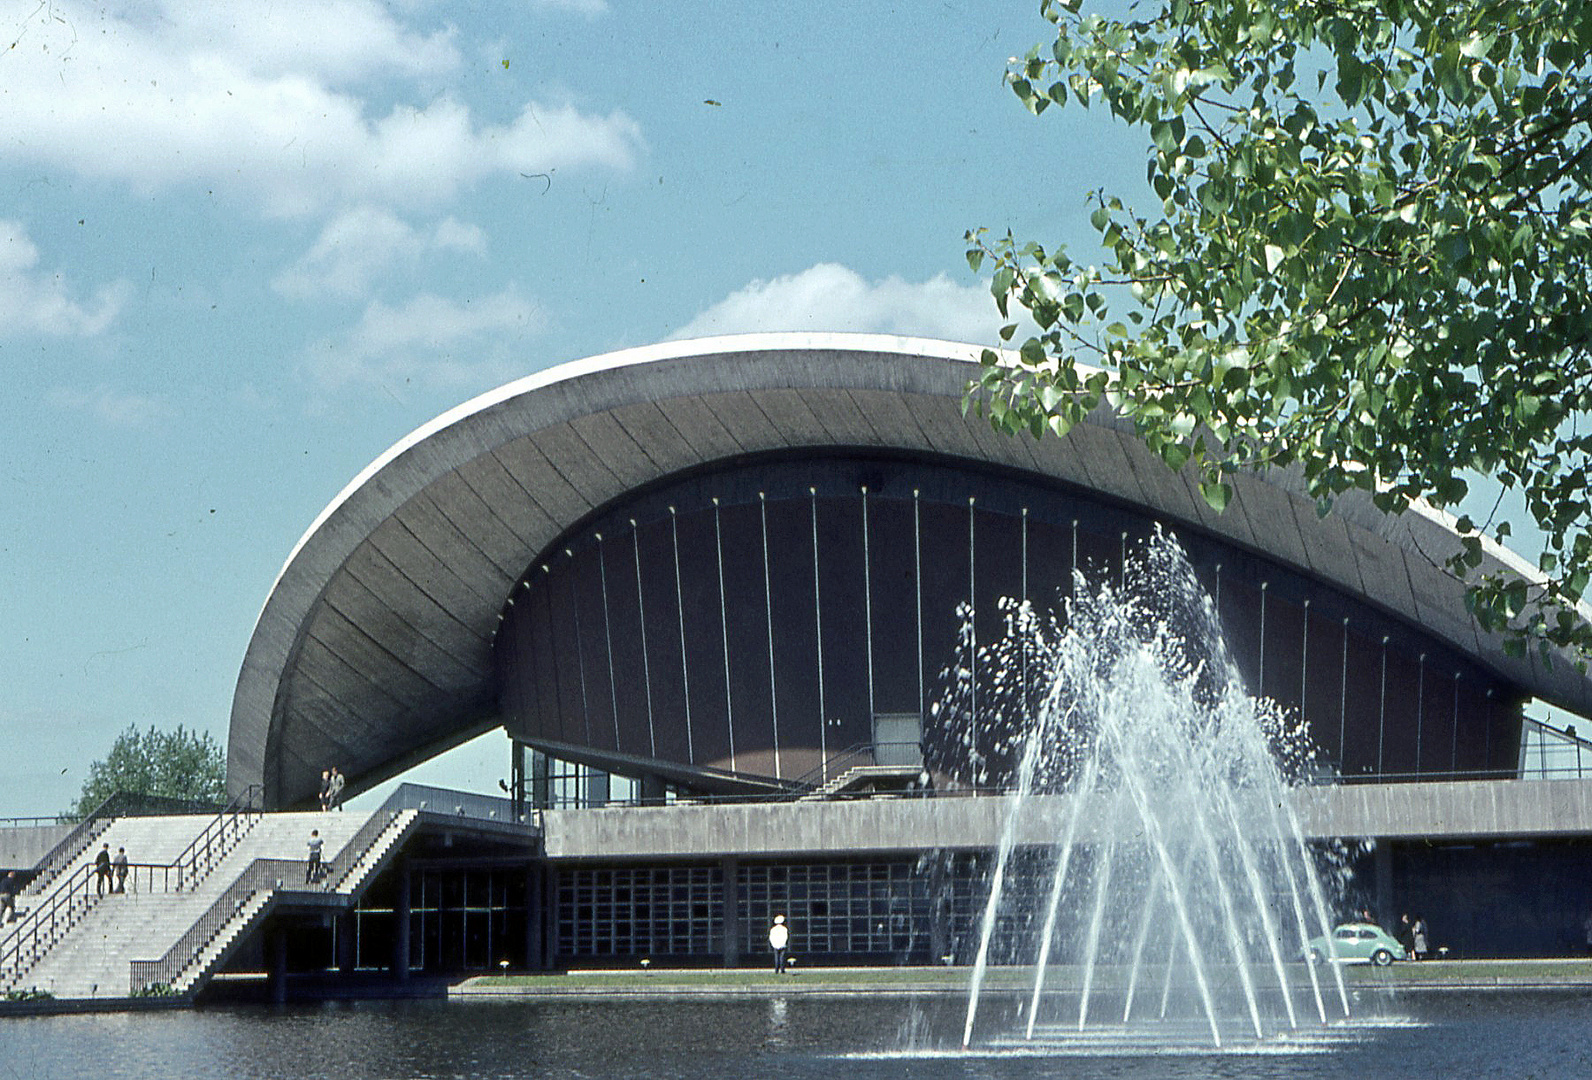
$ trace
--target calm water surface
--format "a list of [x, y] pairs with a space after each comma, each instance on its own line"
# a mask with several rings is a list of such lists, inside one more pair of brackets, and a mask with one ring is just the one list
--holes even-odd
[[[964, 1005], [950, 999], [889, 997], [703, 1002], [545, 1002], [525, 1003], [365, 1002], [296, 1007], [220, 1007], [181, 1012], [0, 1019], [0, 1078], [7, 1080], [103, 1080], [114, 1077], [377, 1080], [487, 1080], [491, 1078], [771, 1078], [902, 1077], [925, 1078], [1361, 1078], [1592, 1078], [1592, 994], [1566, 993], [1502, 995], [1434, 994], [1359, 1003], [1363, 1018], [1332, 1032], [1222, 1053], [1111, 1036], [1080, 1043], [1058, 1030], [1042, 1047], [1022, 1046], [992, 1030], [990, 1043], [964, 1054], [955, 1048]], [[1002, 1025], [998, 1008], [990, 1027]]]

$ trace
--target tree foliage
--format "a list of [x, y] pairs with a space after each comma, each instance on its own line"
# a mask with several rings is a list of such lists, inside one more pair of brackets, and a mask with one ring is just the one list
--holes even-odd
[[1545, 539], [1538, 555], [1543, 583], [1477, 577], [1485, 537], [1508, 538], [1511, 523], [1500, 509], [1457, 518], [1461, 546], [1441, 561], [1471, 582], [1470, 603], [1483, 627], [1511, 629], [1508, 648], [1592, 645], [1592, 633], [1568, 608], [1585, 594], [1592, 568], [1588, 481], [1592, 396], [1592, 244], [1592, 81], [1592, 5], [1534, 0], [1161, 0], [1120, 21], [1081, 11], [1079, 0], [1043, 0], [1056, 39], [1013, 63], [1006, 78], [1018, 97], [1036, 116], [1051, 107], [1099, 108], [1147, 133], [1148, 183], [1159, 203], [1142, 213], [1106, 191], [1094, 194], [1092, 221], [1107, 255], [1099, 268], [1033, 242], [969, 233], [971, 266], [993, 265], [992, 291], [1003, 316], [1025, 308], [1038, 328], [1013, 356], [986, 352], [981, 382], [969, 396], [1000, 430], [1063, 433], [1103, 402], [1132, 419], [1146, 444], [1174, 469], [1191, 463], [1213, 508], [1226, 506], [1235, 470], [1297, 466], [1322, 514], [1344, 493], [1360, 488], [1391, 513], [1418, 499], [1456, 511], [1469, 492], [1466, 475], [1487, 474], [1514, 491]]
[[221, 746], [207, 733], [189, 731], [180, 725], [169, 733], [157, 730], [153, 725], [145, 732], [132, 725], [117, 737], [105, 759], [94, 762], [70, 815], [80, 818], [95, 810], [104, 800], [117, 793], [216, 803], [225, 800], [225, 758]]

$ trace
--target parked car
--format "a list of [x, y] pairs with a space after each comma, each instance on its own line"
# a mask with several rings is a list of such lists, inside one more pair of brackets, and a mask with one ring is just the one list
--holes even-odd
[[1367, 962], [1377, 966], [1386, 966], [1405, 955], [1404, 946], [1379, 926], [1365, 923], [1350, 923], [1337, 926], [1331, 933], [1331, 950], [1326, 937], [1318, 937], [1309, 941], [1309, 954], [1313, 961], [1323, 961], [1335, 956], [1340, 962], [1351, 963]]

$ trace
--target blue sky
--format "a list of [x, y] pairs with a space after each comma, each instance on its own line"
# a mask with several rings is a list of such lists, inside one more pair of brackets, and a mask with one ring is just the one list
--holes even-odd
[[[772, 329], [885, 331], [993, 343], [998, 322], [988, 293], [963, 260], [963, 232], [979, 226], [1092, 251], [1086, 193], [1102, 186], [1131, 197], [1143, 187], [1144, 140], [1093, 111], [1028, 116], [1001, 82], [1007, 58], [1048, 37], [1035, 0], [924, 3], [633, 4], [624, 0], [512, 0], [491, 4], [334, 0], [231, 3], [0, 0], [0, 672], [0, 816], [55, 812], [72, 801], [90, 764], [128, 724], [197, 727], [224, 742], [234, 681], [257, 612], [285, 556], [319, 510], [364, 466], [411, 429], [479, 392], [558, 362], [671, 337]], [[492, 784], [507, 764], [500, 735], [430, 776]]]
[[[551, 364], [670, 337], [759, 329], [868, 330], [992, 342], [997, 321], [987, 292], [963, 261], [963, 232], [977, 226], [1091, 245], [1084, 193], [1103, 184], [1130, 189], [1143, 177], [1141, 141], [1093, 115], [1028, 116], [1001, 83], [1007, 57], [1046, 37], [1034, 0], [929, 4], [656, 5], [610, 0], [520, 0], [489, 5], [332, 0], [218, 4], [0, 0], [0, 418], [0, 730], [13, 750], [0, 765], [0, 815], [52, 813], [72, 801], [90, 764], [128, 724], [187, 725], [225, 739], [232, 688], [260, 603], [300, 532], [356, 472], [409, 430], [470, 396]], [[478, 755], [495, 778], [507, 756], [496, 741]]]

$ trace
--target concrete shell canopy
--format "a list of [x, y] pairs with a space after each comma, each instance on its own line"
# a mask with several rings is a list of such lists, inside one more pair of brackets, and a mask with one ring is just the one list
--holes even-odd
[[[569, 530], [635, 489], [712, 463], [809, 447], [882, 449], [999, 466], [1059, 480], [1282, 562], [1433, 634], [1529, 693], [1583, 715], [1592, 710], [1592, 684], [1569, 660], [1506, 656], [1500, 639], [1480, 633], [1464, 606], [1464, 589], [1439, 568], [1459, 543], [1447, 519], [1423, 506], [1388, 518], [1361, 495], [1346, 496], [1324, 520], [1289, 472], [1240, 477], [1226, 513], [1211, 512], [1189, 475], [1171, 472], [1145, 450], [1122, 420], [1100, 411], [1061, 439], [1004, 438], [960, 404], [981, 349], [937, 341], [853, 334], [759, 334], [661, 344], [576, 361], [518, 380], [457, 407], [404, 438], [363, 471], [323, 510], [294, 548], [267, 597], [243, 661], [232, 709], [228, 751], [229, 788], [263, 783], [269, 805], [289, 805], [314, 797], [321, 768], [337, 763], [357, 791], [499, 723], [491, 641], [502, 607], [522, 573]], [[1490, 545], [1486, 570], [1532, 574], [1517, 556]]]

